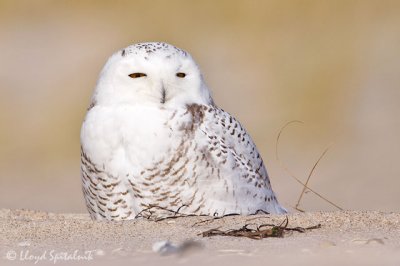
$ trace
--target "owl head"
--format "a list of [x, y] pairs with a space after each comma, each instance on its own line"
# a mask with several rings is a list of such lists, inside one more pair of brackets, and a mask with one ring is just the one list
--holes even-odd
[[153, 105], [165, 107], [178, 107], [193, 103], [209, 105], [213, 103], [209, 90], [203, 80], [200, 70], [190, 54], [185, 51], [173, 46], [169, 44], [157, 42], [151, 42], [147, 43], [140, 43], [132, 45], [113, 54], [108, 60], [100, 74], [92, 100], [92, 102], [101, 105], [119, 105], [123, 104], [132, 105]]

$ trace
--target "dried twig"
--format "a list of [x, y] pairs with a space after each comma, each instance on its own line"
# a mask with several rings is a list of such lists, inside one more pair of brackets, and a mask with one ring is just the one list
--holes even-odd
[[294, 120], [287, 122], [280, 130], [279, 132], [276, 140], [275, 153], [277, 161], [281, 162], [281, 160], [279, 158], [278, 148], [279, 144], [280, 137], [284, 129], [291, 124], [295, 123], [299, 123], [304, 124], [304, 122], [299, 120]]
[[[191, 226], [197, 226], [197, 225], [211, 221], [214, 221], [225, 217], [232, 216], [236, 216], [241, 214], [235, 213], [230, 213], [222, 216], [215, 216], [209, 219], [203, 220], [195, 223]], [[249, 216], [261, 214], [271, 214], [263, 210], [259, 209], [253, 213], [249, 214]], [[257, 216], [255, 219], [258, 218]]]
[[[201, 216], [203, 215], [199, 215], [189, 214], [179, 213], [182, 207], [187, 207], [187, 205], [183, 205], [181, 206], [176, 210], [171, 210], [167, 208], [156, 205], [149, 205], [148, 207], [140, 211], [135, 217], [136, 218], [143, 218], [151, 220], [153, 215], [157, 211], [151, 211], [154, 210], [158, 210], [156, 209], [173, 213], [174, 214], [170, 216], [160, 217], [155, 217], [154, 220], [156, 222], [165, 220], [170, 219], [174, 219], [184, 217], [197, 216]], [[148, 215], [144, 215], [147, 211]]]
[[320, 224], [313, 226], [305, 228], [301, 227], [289, 228], [288, 225], [288, 216], [280, 225], [266, 224], [259, 225], [255, 229], [249, 228], [249, 224], [246, 224], [242, 227], [238, 229], [232, 229], [223, 231], [218, 228], [211, 229], [203, 232], [197, 235], [202, 235], [203, 237], [222, 236], [245, 237], [252, 239], [257, 239], [257, 240], [270, 237], [283, 237], [285, 231], [296, 231], [302, 233], [308, 230], [316, 229], [321, 227]]
[[[295, 209], [301, 211], [302, 211], [299, 207], [301, 200], [306, 190], [307, 190], [309, 181], [316, 167], [320, 161], [324, 156], [326, 154], [330, 147], [330, 145], [329, 145], [320, 156], [316, 162], [313, 166], [311, 170], [303, 187], [303, 189], [301, 193], [295, 206]], [[332, 202], [325, 198], [325, 200], [331, 204], [339, 209], [341, 209], [341, 208]]]
[[230, 216], [236, 216], [241, 214], [233, 213], [229, 213], [231, 214], [226, 214], [222, 216], [215, 216], [209, 219], [203, 220], [195, 223], [191, 226], [193, 227], [201, 224], [204, 223], [211, 221], [213, 221], [223, 218]]
[[336, 204], [329, 200], [325, 197], [320, 194], [309, 187], [308, 184], [309, 180], [317, 165], [322, 158], [328, 150], [329, 148], [326, 149], [322, 154], [318, 160], [314, 165], [312, 169], [309, 174], [307, 181], [304, 183], [295, 176], [284, 163], [280, 160], [278, 150], [279, 143], [280, 137], [284, 129], [289, 125], [293, 123], [301, 123], [303, 124], [304, 122], [296, 120], [294, 120], [285, 124], [281, 129], [278, 134], [276, 142], [276, 158], [277, 160], [280, 164], [283, 169], [295, 180], [304, 187], [298, 201], [295, 207], [298, 210], [303, 212], [304, 211], [298, 208], [300, 201], [306, 189], [313, 193], [320, 198], [340, 210], [344, 210]]

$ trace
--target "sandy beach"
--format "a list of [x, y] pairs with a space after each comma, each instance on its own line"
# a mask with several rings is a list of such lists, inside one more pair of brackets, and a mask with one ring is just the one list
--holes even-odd
[[[1, 238], [0, 249], [2, 256], [1, 265], [15, 265], [20, 263], [41, 265], [46, 264], [71, 265], [75, 264], [96, 265], [107, 265], [112, 262], [119, 261], [131, 265], [173, 265], [180, 264], [203, 265], [216, 265], [228, 263], [235, 265], [319, 265], [400, 265], [400, 213], [385, 213], [374, 211], [346, 211], [297, 213], [288, 215], [289, 227], [307, 227], [321, 224], [321, 228], [301, 232], [286, 232], [282, 238], [267, 238], [256, 240], [240, 237], [219, 236], [203, 237], [202, 232], [216, 228], [220, 230], [238, 229], [247, 224], [251, 227], [263, 224], [280, 224], [285, 220], [285, 216], [271, 215], [241, 216], [230, 216], [215, 220], [208, 217], [185, 217], [160, 221], [152, 221], [141, 219], [123, 222], [93, 222], [87, 214], [57, 214], [37, 211], [1, 209], [0, 214], [0, 232]], [[153, 246], [162, 245], [159, 241], [169, 241], [173, 247], [170, 254], [161, 254], [155, 251]]]

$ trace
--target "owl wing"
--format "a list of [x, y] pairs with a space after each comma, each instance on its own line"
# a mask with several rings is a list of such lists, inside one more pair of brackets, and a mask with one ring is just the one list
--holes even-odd
[[202, 145], [212, 166], [216, 168], [217, 178], [223, 180], [223, 186], [213, 187], [213, 189], [219, 189], [221, 197], [226, 197], [227, 191], [230, 196], [235, 204], [235, 209], [239, 211], [243, 214], [250, 214], [262, 210], [271, 213], [284, 213], [287, 211], [280, 206], [274, 193], [263, 161], [253, 141], [250, 136], [240, 123], [231, 115], [223, 110], [213, 106], [197, 107], [198, 113], [192, 111], [194, 119], [199, 121], [196, 139], [204, 139]]

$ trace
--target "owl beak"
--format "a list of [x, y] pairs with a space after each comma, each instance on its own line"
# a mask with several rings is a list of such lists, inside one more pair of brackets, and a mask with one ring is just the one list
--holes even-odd
[[160, 103], [163, 104], [165, 103], [166, 99], [166, 90], [164, 86], [163, 84], [161, 94], [161, 98]]

